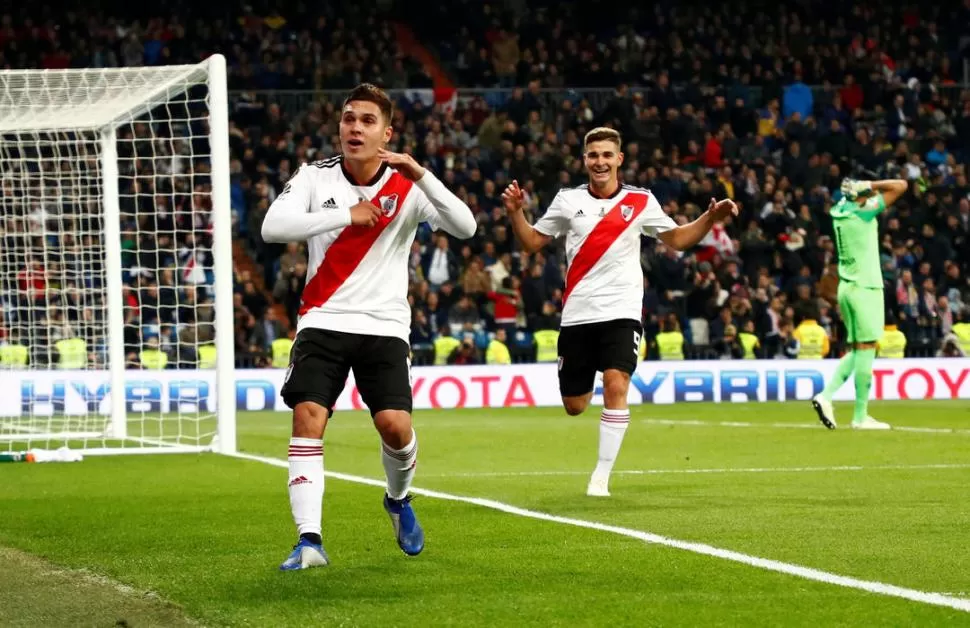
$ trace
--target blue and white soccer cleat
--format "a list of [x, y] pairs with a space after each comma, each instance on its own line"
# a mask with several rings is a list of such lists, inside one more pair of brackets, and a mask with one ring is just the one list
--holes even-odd
[[315, 544], [305, 538], [301, 538], [285, 561], [280, 566], [280, 570], [296, 570], [329, 565], [329, 559], [322, 545]]
[[400, 500], [394, 500], [385, 494], [383, 504], [391, 520], [394, 530], [397, 543], [404, 553], [410, 556], [415, 556], [421, 553], [424, 547], [424, 534], [410, 503], [413, 497], [409, 495]]

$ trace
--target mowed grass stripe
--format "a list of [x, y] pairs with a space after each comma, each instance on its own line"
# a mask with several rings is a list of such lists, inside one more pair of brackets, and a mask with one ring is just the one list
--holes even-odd
[[[970, 600], [873, 581], [863, 580], [798, 565], [745, 554], [700, 543], [684, 541], [638, 530], [529, 510], [494, 500], [464, 496], [413, 487], [410, 491], [417, 495], [478, 506], [521, 517], [610, 533], [654, 544], [721, 559], [819, 582], [908, 600], [925, 604], [945, 607], [970, 613]], [[327, 470], [326, 475], [332, 478], [369, 486], [384, 487], [386, 481]], [[288, 469], [288, 462], [280, 459], [237, 452], [233, 457], [260, 462], [284, 469]]]

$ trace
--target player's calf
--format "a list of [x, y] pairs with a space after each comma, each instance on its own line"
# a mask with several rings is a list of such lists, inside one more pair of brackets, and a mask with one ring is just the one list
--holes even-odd
[[383, 505], [391, 521], [396, 541], [403, 552], [412, 556], [421, 553], [424, 547], [424, 533], [410, 504], [411, 498], [408, 493], [415, 473], [418, 444], [409, 413], [401, 410], [387, 410], [374, 413], [374, 423], [382, 437], [381, 456], [387, 483]]
[[292, 553], [279, 568], [286, 570], [325, 565], [328, 561], [322, 549], [322, 503], [325, 485], [324, 468], [324, 454], [322, 437], [328, 414], [327, 408], [317, 402], [300, 402], [295, 405], [293, 416], [293, 431], [288, 450], [288, 491], [292, 516], [300, 538]]
[[598, 455], [597, 463], [587, 488], [587, 496], [609, 496], [609, 479], [629, 424], [630, 416], [627, 400], [630, 378], [630, 374], [618, 369], [608, 369], [604, 374], [604, 401], [605, 405], [600, 418]]

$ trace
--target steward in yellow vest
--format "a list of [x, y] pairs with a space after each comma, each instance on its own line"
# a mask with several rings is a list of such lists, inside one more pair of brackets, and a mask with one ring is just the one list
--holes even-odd
[[756, 335], [745, 331], [739, 334], [739, 341], [744, 351], [743, 359], [754, 359], [757, 357], [755, 351], [760, 348], [760, 340]]
[[159, 349], [159, 343], [157, 338], [150, 338], [146, 346], [139, 354], [139, 358], [142, 368], [146, 370], [162, 370], [166, 368], [168, 362], [168, 358], [167, 354]]
[[435, 356], [434, 361], [434, 365], [447, 365], [449, 356], [462, 344], [459, 340], [448, 334], [447, 326], [441, 335], [434, 339], [433, 343]]
[[952, 328], [952, 332], [958, 339], [960, 348], [963, 350], [964, 355], [970, 356], [970, 322], [964, 320], [964, 321], [954, 324]]
[[216, 368], [217, 356], [217, 351], [215, 345], [211, 344], [207, 344], [199, 346], [197, 351], [198, 355], [198, 367], [201, 369], [212, 369]]
[[761, 347], [759, 338], [755, 333], [755, 326], [753, 321], [749, 320], [744, 323], [742, 330], [738, 336], [738, 340], [744, 352], [743, 359], [757, 359], [757, 350]]
[[684, 345], [684, 335], [679, 331], [665, 331], [657, 334], [656, 339], [660, 360], [684, 360], [684, 355], [683, 349]]
[[540, 363], [554, 362], [558, 362], [558, 340], [560, 333], [558, 330], [551, 330], [547, 329], [534, 332], [534, 340], [537, 348], [536, 361]]
[[495, 336], [489, 343], [486, 350], [486, 364], [511, 364], [511, 357], [510, 352], [505, 342], [506, 336], [504, 329], [498, 329]]
[[662, 330], [655, 338], [655, 342], [657, 347], [660, 360], [684, 360], [684, 337], [680, 329], [679, 319], [678, 321], [676, 314], [670, 313], [664, 320], [662, 324]]
[[895, 324], [889, 324], [884, 327], [884, 332], [877, 345], [877, 356], [881, 358], [886, 358], [901, 359], [905, 357], [905, 351], [907, 344], [907, 339], [904, 333], [899, 330]]
[[271, 345], [272, 363], [272, 367], [277, 368], [286, 368], [289, 364], [291, 351], [293, 344], [293, 340], [288, 337], [282, 337], [273, 341]]
[[22, 369], [27, 366], [29, 355], [29, 351], [27, 347], [15, 342], [8, 344], [0, 345], [0, 369]]
[[59, 368], [69, 370], [77, 370], [84, 369], [87, 363], [87, 345], [85, 339], [75, 337], [60, 340], [55, 343], [59, 358], [58, 363]]
[[793, 332], [794, 337], [799, 343], [797, 359], [823, 359], [828, 353], [830, 348], [829, 343], [829, 339], [825, 329], [821, 327], [815, 319], [804, 319]]

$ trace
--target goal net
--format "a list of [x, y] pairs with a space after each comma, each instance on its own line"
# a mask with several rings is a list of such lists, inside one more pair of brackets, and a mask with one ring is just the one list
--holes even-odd
[[135, 453], [168, 451], [235, 450], [235, 430], [232, 242], [229, 200], [228, 115], [224, 58], [217, 54], [200, 65], [51, 71], [0, 71], [0, 452], [68, 447], [90, 453]]

